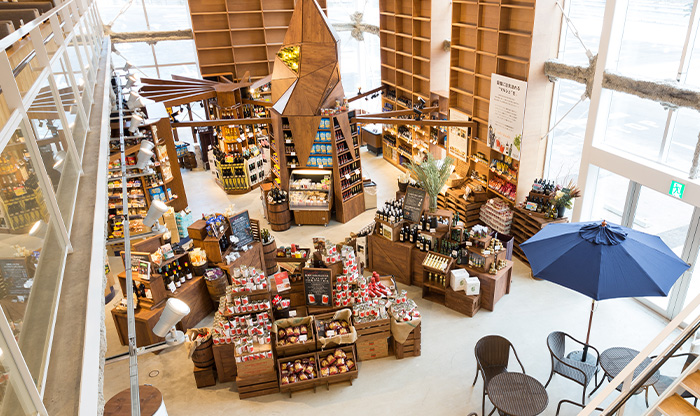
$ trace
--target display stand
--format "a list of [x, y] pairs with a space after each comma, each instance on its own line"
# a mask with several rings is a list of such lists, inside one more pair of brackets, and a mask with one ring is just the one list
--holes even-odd
[[297, 225], [307, 224], [312, 225], [327, 225], [330, 221], [333, 198], [332, 197], [333, 191], [331, 179], [332, 172], [328, 170], [304, 169], [298, 169], [292, 171], [290, 175], [289, 190], [289, 206], [294, 215], [294, 220]]
[[424, 262], [422, 265], [423, 274], [422, 285], [422, 298], [438, 303], [445, 304], [446, 291], [449, 285], [450, 277], [450, 272], [452, 268], [455, 260], [450, 257], [433, 252], [426, 253], [426, 258], [429, 256], [437, 257], [446, 261], [446, 266], [444, 270], [437, 269], [426, 265]]
[[513, 252], [519, 259], [528, 264], [529, 263], [523, 251], [521, 250], [520, 245], [549, 224], [556, 223], [564, 223], [568, 222], [568, 218], [564, 217], [555, 219], [545, 218], [544, 214], [526, 210], [520, 207], [515, 207], [511, 231], [515, 241], [513, 248]]

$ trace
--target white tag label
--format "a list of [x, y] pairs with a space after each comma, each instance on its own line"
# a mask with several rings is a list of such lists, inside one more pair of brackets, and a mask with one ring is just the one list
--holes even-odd
[[326, 337], [332, 337], [336, 335], [334, 330], [327, 330], [326, 333]]
[[289, 312], [289, 316], [292, 317], [296, 317], [297, 313], [297, 311], [295, 310], [290, 310]]
[[291, 156], [295, 156], [297, 154], [293, 151], [291, 152], [290, 153]]
[[345, 179], [349, 180], [350, 179], [350, 175], [349, 174], [345, 174]]
[[[308, 338], [306, 334], [303, 334], [298, 337], [298, 341], [302, 342], [306, 342]], [[291, 312], [290, 315], [291, 317]], [[295, 310], [294, 312], [296, 312]]]
[[174, 283], [175, 282], [170, 282], [168, 285], [168, 287], [173, 294], [176, 290], [176, 287]]

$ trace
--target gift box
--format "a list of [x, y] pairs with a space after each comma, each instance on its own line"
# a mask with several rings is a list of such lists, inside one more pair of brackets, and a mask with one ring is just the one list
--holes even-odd
[[454, 291], [463, 290], [467, 290], [467, 280], [469, 277], [469, 273], [464, 269], [458, 268], [460, 269], [455, 269], [451, 271], [450, 282], [450, 286]]
[[468, 277], [466, 280], [466, 286], [465, 291], [467, 295], [476, 295], [480, 294], [480, 280], [476, 277]]

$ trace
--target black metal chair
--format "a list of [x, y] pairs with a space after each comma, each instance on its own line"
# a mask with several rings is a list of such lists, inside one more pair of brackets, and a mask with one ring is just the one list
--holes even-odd
[[[549, 334], [547, 338], [547, 345], [550, 352], [552, 363], [552, 369], [548, 380], [544, 387], [546, 388], [552, 379], [555, 373], [571, 380], [583, 386], [582, 401], [580, 403], [585, 405], [586, 391], [587, 387], [594, 378], [595, 380], [594, 386], [597, 385], [597, 377], [600, 355], [599, 351], [592, 346], [579, 341], [567, 334], [559, 331], [556, 331]], [[568, 338], [583, 347], [588, 346], [588, 354], [595, 353], [595, 365], [566, 357], [566, 339]]]
[[[676, 377], [666, 376], [668, 375], [661, 374], [658, 381], [652, 385], [653, 389], [659, 397], [666, 389], [670, 387], [672, 383], [676, 380]], [[686, 360], [682, 368], [681, 373], [686, 370], [688, 366], [692, 364], [698, 357], [698, 355], [693, 353], [682, 353], [680, 354], [672, 355], [670, 358], [686, 357]], [[685, 390], [681, 393], [681, 397], [687, 399], [691, 398], [694, 399], [693, 405], [697, 407], [698, 398], [691, 393]], [[657, 357], [649, 357], [653, 359]], [[648, 398], [647, 400], [647, 407], [648, 405]]]
[[512, 344], [506, 338], [496, 335], [490, 335], [482, 338], [478, 341], [475, 347], [475, 355], [477, 363], [477, 369], [473, 385], [475, 385], [480, 371], [484, 380], [482, 399], [482, 415], [485, 415], [485, 398], [488, 393], [487, 386], [491, 379], [497, 375], [507, 371], [509, 362], [510, 352], [511, 349], [523, 373], [525, 373], [524, 368]]

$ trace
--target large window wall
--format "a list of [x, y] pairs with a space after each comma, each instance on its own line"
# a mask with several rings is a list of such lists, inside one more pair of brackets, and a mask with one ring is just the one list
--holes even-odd
[[[576, 107], [550, 133], [545, 174], [561, 183], [572, 179], [585, 187], [583, 200], [577, 202], [573, 215], [574, 220], [607, 220], [659, 236], [682, 258], [693, 265], [697, 260], [700, 235], [697, 228], [700, 202], [700, 182], [688, 178], [700, 128], [700, 115], [693, 109], [672, 107], [662, 102], [644, 99], [631, 94], [602, 88], [602, 70], [618, 73], [631, 78], [674, 82], [700, 88], [700, 42], [696, 42], [698, 22], [697, 1], [690, 0], [642, 1], [613, 0], [605, 1], [587, 1], [573, 0], [565, 3], [564, 8], [578, 31], [585, 46], [594, 54], [601, 51], [597, 61], [599, 76], [593, 84], [591, 96], [579, 103], [585, 86], [569, 80], [558, 81], [555, 89], [552, 125], [574, 106]], [[700, 294], [700, 277], [693, 279], [692, 269], [680, 279], [668, 297], [640, 300], [667, 317], [675, 316], [689, 299]], [[558, 59], [567, 64], [585, 66], [589, 63], [585, 50], [570, 28], [564, 26]], [[668, 195], [672, 179], [687, 185], [685, 195], [680, 199]]]

